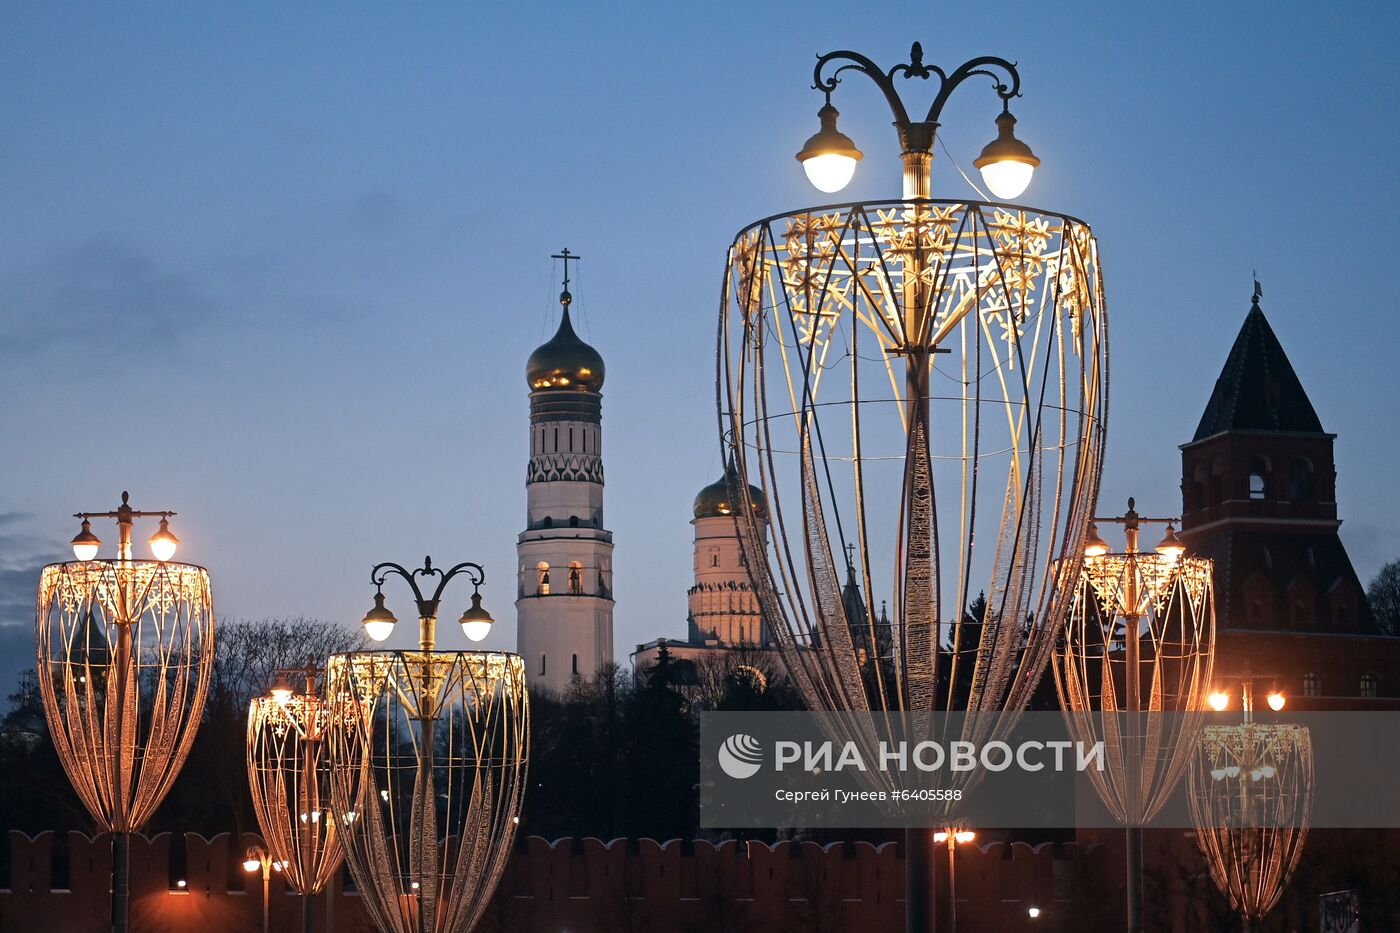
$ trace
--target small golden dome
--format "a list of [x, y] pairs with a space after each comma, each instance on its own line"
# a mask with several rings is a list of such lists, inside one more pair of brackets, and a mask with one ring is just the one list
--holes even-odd
[[554, 336], [530, 355], [526, 368], [527, 381], [532, 390], [556, 389], [599, 392], [604, 381], [605, 369], [602, 357], [595, 349], [580, 339], [572, 328], [567, 304], [564, 309], [560, 325]]
[[[736, 497], [731, 497], [731, 490], [737, 492], [740, 481], [737, 470], [731, 461], [720, 479], [700, 490], [693, 503], [693, 513], [695, 519], [733, 515], [740, 504]], [[755, 512], [761, 520], [767, 520], [766, 497], [759, 487], [750, 484], [748, 488]]]

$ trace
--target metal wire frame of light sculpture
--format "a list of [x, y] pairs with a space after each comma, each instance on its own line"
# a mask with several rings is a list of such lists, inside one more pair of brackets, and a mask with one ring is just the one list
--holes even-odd
[[[984, 55], [948, 71], [925, 63], [917, 42], [908, 62], [883, 70], [860, 53], [842, 50], [818, 57], [812, 86], [825, 96], [820, 129], [797, 156], [822, 190], [838, 189], [861, 154], [836, 128], [831, 98], [846, 74], [863, 74], [881, 90], [894, 118], [903, 168], [903, 201], [833, 205], [769, 217], [740, 231], [729, 250], [720, 309], [717, 386], [720, 432], [742, 476], [735, 488], [742, 542], [764, 618], [807, 705], [815, 711], [977, 713], [956, 727], [948, 717], [925, 715], [934, 739], [984, 740], [1012, 727], [1043, 673], [1063, 613], [1050, 601], [1054, 559], [1079, 551], [1097, 489], [1106, 422], [1107, 322], [1097, 244], [1088, 225], [1073, 217], [1010, 205], [930, 198], [932, 152], [945, 103], [964, 82], [987, 79], [1003, 107], [998, 123], [1010, 145], [1008, 104], [1022, 86], [1014, 63]], [[906, 920], [911, 929], [932, 925], [933, 831], [911, 829], [908, 833]], [[895, 79], [936, 79], [934, 100], [923, 120], [911, 117], [895, 86]], [[848, 619], [841, 598], [845, 547], [866, 611]], [[879, 738], [832, 716], [827, 727], [834, 739], [872, 746]], [[749, 484], [765, 498], [773, 542], [763, 550], [757, 520], [764, 510]], [[874, 614], [876, 587], [888, 593], [889, 621]], [[825, 186], [819, 161], [846, 164]], [[987, 609], [976, 619], [966, 611], [981, 592]]]
[[[1087, 743], [1103, 742], [1107, 767], [1086, 772], [1107, 809], [1127, 828], [1127, 928], [1141, 930], [1141, 827], [1161, 810], [1187, 766], [1206, 705], [1213, 663], [1215, 622], [1211, 560], [1186, 556], [1169, 520], [1140, 517], [1131, 498], [1123, 517], [1098, 518], [1081, 557], [1065, 559], [1066, 572], [1056, 575], [1067, 588], [1064, 599], [1069, 611], [1053, 665], [1055, 682], [1069, 730], [1076, 740]], [[1152, 552], [1139, 550], [1139, 530], [1142, 523], [1168, 523], [1165, 536]], [[1127, 548], [1114, 554], [1098, 535], [1097, 524], [1123, 524]]]
[[[271, 860], [279, 865], [284, 878], [303, 897], [303, 930], [310, 933], [312, 917], [312, 898], [324, 890], [342, 861], [341, 832], [331, 814], [330, 761], [325, 740], [331, 714], [316, 687], [321, 668], [309, 667], [279, 674], [268, 695], [250, 700], [247, 734], [247, 770], [253, 806]], [[301, 693], [294, 690], [293, 679], [303, 680]]]
[[[757, 524], [762, 505], [747, 487], [754, 483], [766, 499], [774, 539], [770, 553], [745, 553], [762, 606], [795, 683], [812, 710], [997, 712], [1024, 708], [1046, 665], [1064, 614], [1050, 600], [1055, 559], [1079, 553], [1096, 493], [1104, 435], [1107, 346], [1097, 247], [1088, 226], [1073, 218], [979, 203], [928, 200], [840, 206], [769, 218], [741, 231], [730, 250], [720, 325], [718, 386], [722, 434], [745, 481], [735, 484], [744, 543], [762, 540]], [[867, 607], [863, 618], [846, 618], [838, 557], [847, 546]], [[889, 644], [879, 663], [860, 663], [858, 645]], [[877, 586], [889, 593], [889, 631], [875, 615]], [[965, 611], [981, 592], [987, 612], [974, 620]]]
[[[72, 543], [79, 560], [48, 565], [42, 569], [36, 603], [36, 649], [40, 692], [55, 751], [80, 799], [102, 831], [112, 833], [113, 855], [112, 927], [119, 933], [127, 929], [129, 834], [140, 830], [165, 797], [185, 761], [201, 718], [212, 671], [214, 636], [213, 604], [208, 572], [202, 567], [169, 561], [177, 541], [167, 527], [173, 511], [145, 512], [134, 510], [125, 491], [119, 508], [111, 512], [79, 513], [83, 528]], [[150, 540], [156, 560], [134, 559], [130, 537], [136, 518], [161, 517], [160, 529]], [[120, 535], [115, 559], [96, 559], [101, 543], [91, 529], [92, 518], [115, 518]]]
[[1311, 817], [1314, 777], [1311, 737], [1307, 727], [1284, 723], [1261, 723], [1253, 720], [1252, 683], [1244, 682], [1244, 723], [1232, 726], [1207, 725], [1202, 729], [1188, 773], [1189, 801], [1196, 840], [1206, 860], [1213, 881], [1241, 916], [1246, 933], [1255, 930], [1260, 919], [1277, 905], [1301, 858]]
[[[400, 575], [412, 586], [419, 610], [420, 649], [407, 651], [366, 651], [332, 655], [327, 666], [327, 699], [333, 713], [329, 730], [332, 808], [340, 827], [345, 858], [372, 918], [386, 933], [467, 933], [482, 915], [504, 869], [515, 834], [528, 766], [529, 706], [523, 661], [515, 653], [435, 651], [437, 609], [443, 588], [454, 575], [465, 572], [478, 588], [485, 578], [478, 564], [459, 564], [444, 573], [428, 562], [411, 572], [394, 563], [375, 566], [371, 581], [380, 588], [388, 574]], [[379, 593], [366, 624], [394, 622]], [[415, 578], [442, 576], [434, 594], [424, 597]], [[476, 595], [462, 622], [466, 629], [474, 612], [489, 621]]]

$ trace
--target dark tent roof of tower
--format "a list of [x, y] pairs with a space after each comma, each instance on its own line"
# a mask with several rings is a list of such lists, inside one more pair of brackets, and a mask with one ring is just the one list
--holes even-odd
[[1197, 441], [1228, 431], [1264, 431], [1324, 433], [1320, 420], [1278, 340], [1263, 313], [1256, 298], [1235, 341], [1193, 438]]

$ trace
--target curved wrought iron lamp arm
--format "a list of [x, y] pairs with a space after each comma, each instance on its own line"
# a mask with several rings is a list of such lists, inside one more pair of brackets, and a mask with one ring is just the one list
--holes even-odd
[[[431, 557], [427, 556], [423, 567], [410, 571], [396, 562], [382, 562], [374, 566], [371, 572], [371, 582], [379, 589], [390, 575], [397, 575], [407, 581], [413, 592], [421, 617], [435, 616], [444, 590], [448, 582], [460, 573], [464, 573], [477, 589], [485, 582], [485, 572], [482, 566], [474, 562], [461, 562], [446, 570], [433, 567]], [[431, 597], [425, 597], [416, 578], [436, 576], [441, 577]]]
[[[939, 67], [924, 64], [921, 44], [916, 41], [911, 48], [910, 61], [883, 71], [867, 56], [848, 50], [839, 50], [820, 55], [814, 68], [814, 89], [822, 91], [828, 98], [840, 82], [840, 74], [849, 70], [858, 72], [870, 78], [883, 93], [891, 110], [904, 147], [913, 151], [931, 151], [941, 113], [953, 91], [972, 76], [988, 76], [995, 82], [995, 91], [1006, 110], [1011, 99], [1020, 95], [1020, 76], [1015, 64], [997, 56], [983, 56], [971, 59], [949, 73]], [[912, 121], [894, 83], [896, 76], [908, 79], [938, 77], [939, 89], [924, 120], [918, 123]], [[825, 76], [824, 71], [832, 62], [845, 62]], [[1004, 77], [991, 68], [1005, 72]]]

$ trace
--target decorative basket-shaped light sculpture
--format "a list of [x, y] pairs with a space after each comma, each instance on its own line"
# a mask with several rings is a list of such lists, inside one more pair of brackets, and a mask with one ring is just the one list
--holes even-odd
[[294, 692], [290, 680], [275, 684], [269, 696], [254, 698], [250, 703], [247, 734], [248, 776], [254, 810], [271, 859], [278, 863], [287, 882], [307, 899], [321, 892], [342, 862], [340, 830], [331, 812], [330, 757], [325, 743], [330, 713], [316, 689], [316, 670], [304, 670], [304, 692]]
[[1188, 776], [1192, 820], [1197, 839], [1213, 880], [1250, 929], [1278, 903], [1301, 857], [1311, 815], [1313, 788], [1313, 756], [1308, 728], [1289, 724], [1247, 722], [1234, 726], [1208, 726], [1203, 729]]
[[[356, 652], [332, 655], [327, 664], [326, 698], [332, 712], [329, 729], [332, 806], [348, 864], [372, 919], [384, 933], [468, 933], [487, 907], [509, 855], [525, 787], [528, 760], [529, 706], [523, 662], [518, 655], [500, 652], [435, 651], [437, 609], [444, 585], [456, 574], [467, 573], [478, 588], [485, 578], [478, 564], [460, 564], [444, 573], [426, 560], [423, 569], [410, 572], [395, 564], [378, 564], [371, 575], [376, 587], [392, 572], [404, 577], [413, 588], [419, 611], [420, 650]], [[386, 639], [395, 621], [380, 592], [365, 621], [372, 638]], [[469, 638], [483, 638], [491, 622], [476, 594], [460, 622]], [[434, 595], [424, 597], [416, 580], [436, 575], [442, 578]]]
[[[1024, 709], [1046, 665], [1065, 613], [1051, 598], [1056, 559], [1079, 553], [1098, 487], [1106, 408], [1106, 320], [1096, 241], [1087, 225], [1069, 216], [976, 202], [921, 200], [843, 205], [772, 217], [743, 230], [730, 248], [719, 334], [718, 387], [722, 434], [744, 479], [734, 488], [747, 542], [760, 541], [753, 484], [765, 495], [773, 540], [769, 552], [745, 554], [762, 607], [793, 679], [811, 709], [930, 712], [957, 710], [996, 714]], [[846, 547], [866, 607], [858, 618], [849, 618], [842, 597]], [[1009, 727], [1013, 716], [968, 717], [965, 738], [978, 741]], [[981, 593], [987, 606], [979, 618], [967, 611]], [[880, 658], [857, 648], [889, 644]], [[874, 608], [888, 597], [888, 626]]]
[[1124, 553], [1103, 553], [1068, 562], [1082, 567], [1069, 592], [1069, 614], [1054, 665], [1055, 680], [1070, 732], [1082, 743], [1104, 742], [1107, 768], [1085, 772], [1114, 818], [1128, 825], [1143, 825], [1159, 812], [1186, 768], [1202, 718], [1211, 681], [1214, 632], [1212, 561], [1179, 554], [1131, 551]]
[[399, 933], [463, 933], [471, 929], [487, 905], [509, 855], [525, 784], [528, 737], [528, 701], [523, 663], [518, 655], [482, 652], [361, 652], [332, 656], [328, 666], [329, 696], [343, 699], [331, 726], [333, 810], [341, 826], [346, 857], [372, 917], [383, 930]]
[[[55, 751], [76, 791], [100, 829], [113, 834], [114, 876], [113, 926], [126, 930], [128, 835], [142, 828], [167, 794], [187, 756], [200, 721], [212, 671], [214, 618], [209, 576], [203, 567], [169, 561], [177, 541], [167, 528], [171, 512], [140, 512], [131, 508], [124, 492], [120, 508], [110, 513], [80, 513], [84, 527], [73, 543], [80, 560], [45, 566], [41, 574], [36, 604], [36, 646], [40, 691]], [[150, 541], [158, 560], [139, 560], [132, 557], [131, 530], [136, 517], [161, 516], [161, 528]], [[95, 559], [101, 543], [89, 528], [91, 517], [115, 517], [120, 535], [116, 559]]]
[[[1158, 813], [1176, 786], [1189, 759], [1207, 701], [1213, 664], [1215, 623], [1211, 561], [1187, 556], [1168, 520], [1139, 517], [1130, 498], [1125, 516], [1097, 520], [1125, 525], [1127, 550], [1112, 554], [1096, 530], [1088, 537], [1083, 556], [1066, 559], [1059, 577], [1069, 611], [1053, 666], [1056, 686], [1069, 730], [1076, 740], [1087, 745], [1103, 742], [1107, 767], [1085, 772], [1105, 805], [1126, 830], [1126, 890], [1128, 929], [1142, 929], [1142, 826]], [[1151, 551], [1138, 550], [1139, 524], [1167, 521], [1166, 537]]]

